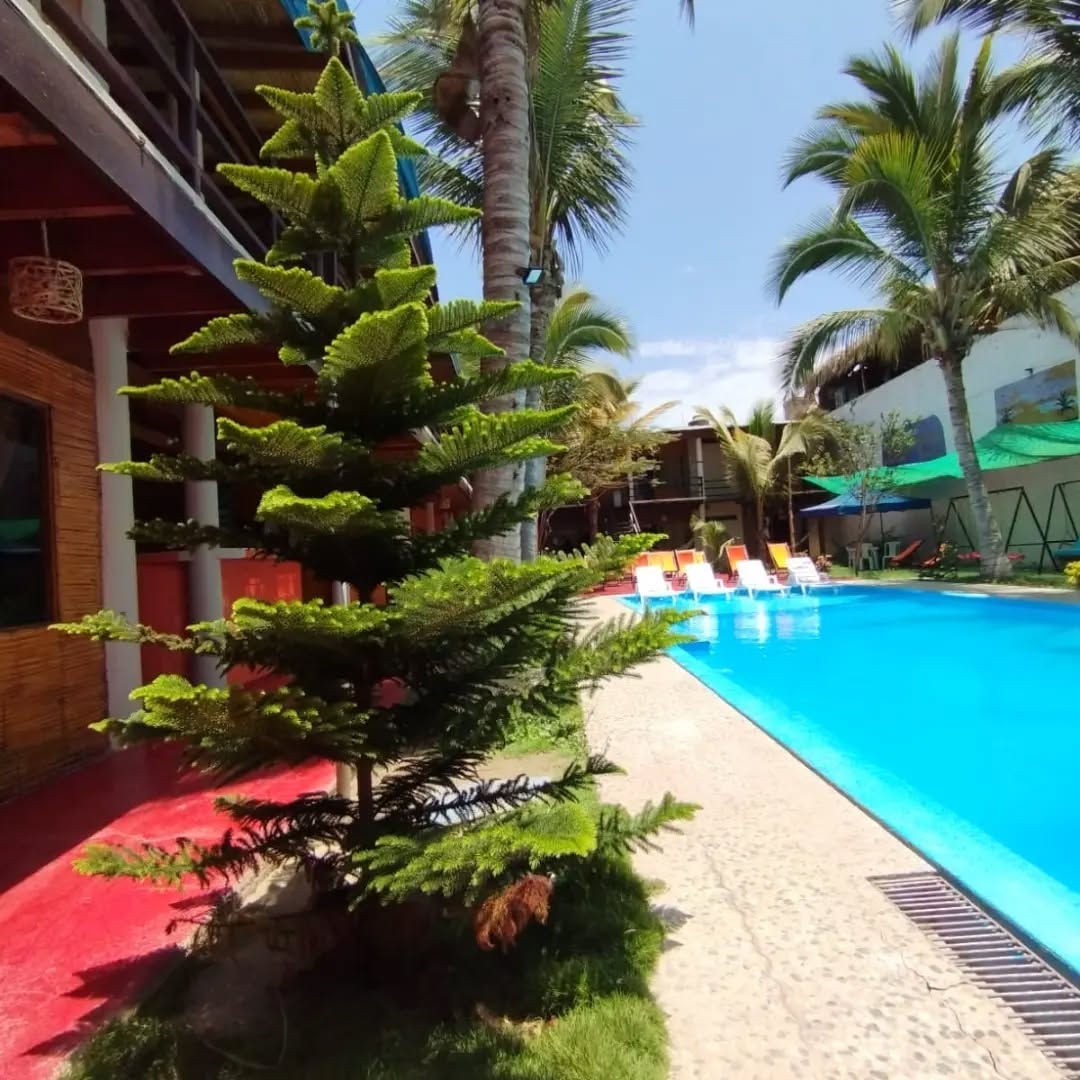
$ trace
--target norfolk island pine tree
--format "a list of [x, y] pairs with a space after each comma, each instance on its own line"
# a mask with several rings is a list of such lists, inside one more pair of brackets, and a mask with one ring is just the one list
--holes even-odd
[[[313, 173], [259, 165], [222, 165], [225, 178], [282, 215], [287, 225], [263, 261], [238, 260], [235, 272], [268, 298], [269, 312], [216, 318], [174, 349], [180, 355], [253, 344], [276, 345], [282, 363], [308, 365], [316, 372], [311, 389], [290, 394], [224, 375], [190, 375], [123, 392], [164, 404], [258, 409], [279, 418], [261, 428], [218, 417], [219, 458], [208, 462], [180, 453], [102, 466], [110, 472], [166, 484], [209, 479], [254, 487], [261, 495], [254, 516], [226, 527], [162, 520], [137, 523], [132, 536], [178, 551], [208, 545], [249, 548], [266, 557], [297, 562], [324, 580], [348, 581], [358, 599], [349, 605], [240, 599], [227, 618], [190, 626], [185, 636], [167, 635], [105, 611], [59, 629], [99, 640], [158, 645], [269, 671], [284, 680], [278, 689], [214, 688], [166, 674], [134, 692], [135, 712], [96, 725], [123, 745], [160, 739], [180, 743], [186, 763], [228, 783], [258, 768], [322, 758], [357, 769], [357, 796], [317, 793], [286, 801], [219, 799], [226, 828], [217, 843], [89, 847], [77, 864], [85, 872], [170, 883], [231, 881], [261, 864], [291, 865], [306, 872], [318, 894], [359, 905], [427, 898], [449, 909], [496, 912], [502, 899], [598, 849], [627, 849], [694, 812], [668, 794], [633, 817], [616, 806], [590, 812], [574, 797], [593, 777], [615, 767], [596, 755], [548, 782], [478, 780], [511, 718], [566, 709], [588, 688], [655, 656], [676, 639], [674, 612], [587, 626], [581, 592], [617, 570], [655, 538], [645, 537], [526, 565], [468, 557], [473, 544], [577, 494], [573, 481], [555, 475], [542, 488], [465, 515], [438, 533], [411, 535], [401, 512], [472, 471], [559, 450], [552, 437], [572, 409], [484, 413], [483, 403], [567, 376], [528, 362], [436, 385], [428, 362], [431, 351], [484, 356], [493, 349], [476, 326], [506, 313], [507, 305], [464, 301], [430, 304], [435, 269], [411, 266], [408, 239], [424, 228], [457, 223], [472, 212], [440, 199], [402, 198], [395, 155], [421, 153], [395, 126], [418, 102], [415, 94], [364, 96], [334, 54], [312, 93], [259, 88], [284, 121], [262, 150], [265, 158], [314, 160]], [[381, 442], [421, 428], [431, 435], [411, 461], [379, 455]], [[344, 284], [328, 284], [300, 264], [306, 257], [330, 251], [338, 256]], [[326, 34], [332, 55], [348, 21]]]

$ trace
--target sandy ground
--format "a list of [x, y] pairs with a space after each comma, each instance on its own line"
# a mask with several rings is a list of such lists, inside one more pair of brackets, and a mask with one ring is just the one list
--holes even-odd
[[[663, 853], [640, 856], [639, 871], [666, 884], [658, 899], [677, 924], [658, 969], [654, 990], [669, 1018], [673, 1080], [787, 1080], [791, 1078], [898, 1080], [950, 1077], [1038, 1080], [1061, 1076], [996, 1000], [977, 987], [879, 892], [869, 877], [929, 869], [920, 858], [674, 662], [665, 658], [601, 689], [585, 708], [591, 745], [625, 767], [627, 775], [603, 779], [604, 796], [634, 808], [668, 790], [704, 808], [682, 834], [665, 840]], [[613, 598], [594, 601], [599, 616], [624, 611]]]

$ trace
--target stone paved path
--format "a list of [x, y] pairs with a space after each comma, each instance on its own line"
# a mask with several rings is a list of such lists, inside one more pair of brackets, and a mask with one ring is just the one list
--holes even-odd
[[[928, 869], [920, 858], [672, 661], [666, 658], [600, 690], [586, 707], [590, 743], [627, 769], [627, 775], [604, 779], [604, 796], [634, 807], [669, 790], [704, 807], [682, 835], [666, 838], [664, 852], [640, 857], [639, 871], [667, 885], [658, 901], [684, 922], [671, 936], [654, 985], [669, 1019], [673, 1080], [927, 1080], [945, 1077], [1045, 1080], [1061, 1076], [997, 1002], [975, 986], [867, 881], [870, 876]], [[617, 601], [596, 600], [598, 614], [616, 614]]]

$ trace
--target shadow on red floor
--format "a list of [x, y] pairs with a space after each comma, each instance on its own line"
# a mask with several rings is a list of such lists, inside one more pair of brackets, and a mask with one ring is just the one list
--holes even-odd
[[156, 746], [112, 754], [0, 807], [0, 1079], [35, 1080], [52, 1075], [63, 1057], [103, 1020], [127, 1004], [176, 957], [184, 933], [169, 938], [166, 929], [171, 920], [192, 916], [210, 897], [193, 886], [182, 892], [121, 880], [109, 881], [77, 875], [70, 863], [87, 841], [115, 840], [136, 846], [144, 842], [169, 843], [178, 835], [209, 842], [221, 835], [221, 820], [211, 806], [219, 794], [242, 792], [266, 798], [288, 798], [301, 792], [326, 789], [333, 780], [332, 766], [321, 762], [298, 769], [273, 771], [214, 790], [198, 774], [178, 774], [174, 751]]

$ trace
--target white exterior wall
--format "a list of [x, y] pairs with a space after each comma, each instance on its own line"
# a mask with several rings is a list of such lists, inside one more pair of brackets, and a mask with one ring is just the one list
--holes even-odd
[[[1026, 320], [1011, 320], [998, 332], [977, 342], [963, 367], [974, 438], [978, 439], [999, 424], [995, 390], [1026, 377], [1072, 360], [1072, 392], [1077, 393], [1077, 350], [1059, 335], [1039, 329]], [[864, 423], [877, 422], [883, 414], [895, 411], [904, 419], [914, 421], [934, 414], [941, 419], [947, 453], [955, 450], [943, 381], [936, 363], [928, 362], [843, 405], [832, 413], [839, 418]], [[1045, 524], [1055, 483], [1080, 479], [1080, 457], [1071, 457], [1023, 468], [995, 471], [986, 475], [990, 490], [1023, 485], [1041, 524]], [[886, 532], [898, 539], [932, 538], [926, 510], [885, 515]], [[1010, 549], [1025, 553], [1030, 564], [1038, 564], [1038, 532], [1026, 508], [1021, 508]], [[1018, 495], [1005, 493], [991, 497], [1003, 533], [1007, 535]], [[1058, 499], [1048, 533], [1050, 541], [1064, 542], [1075, 538]], [[854, 519], [830, 519], [829, 535], [835, 549], [854, 538]], [[1074, 286], [1062, 295], [1080, 320], [1080, 286]], [[1074, 517], [1080, 525], [1080, 484], [1067, 491]], [[934, 501], [934, 515], [940, 522], [948, 507], [948, 498]], [[965, 541], [952, 520], [946, 537], [961, 544]], [[965, 503], [961, 502], [969, 534], [975, 535]], [[877, 519], [869, 533], [872, 540], [878, 539]]]

